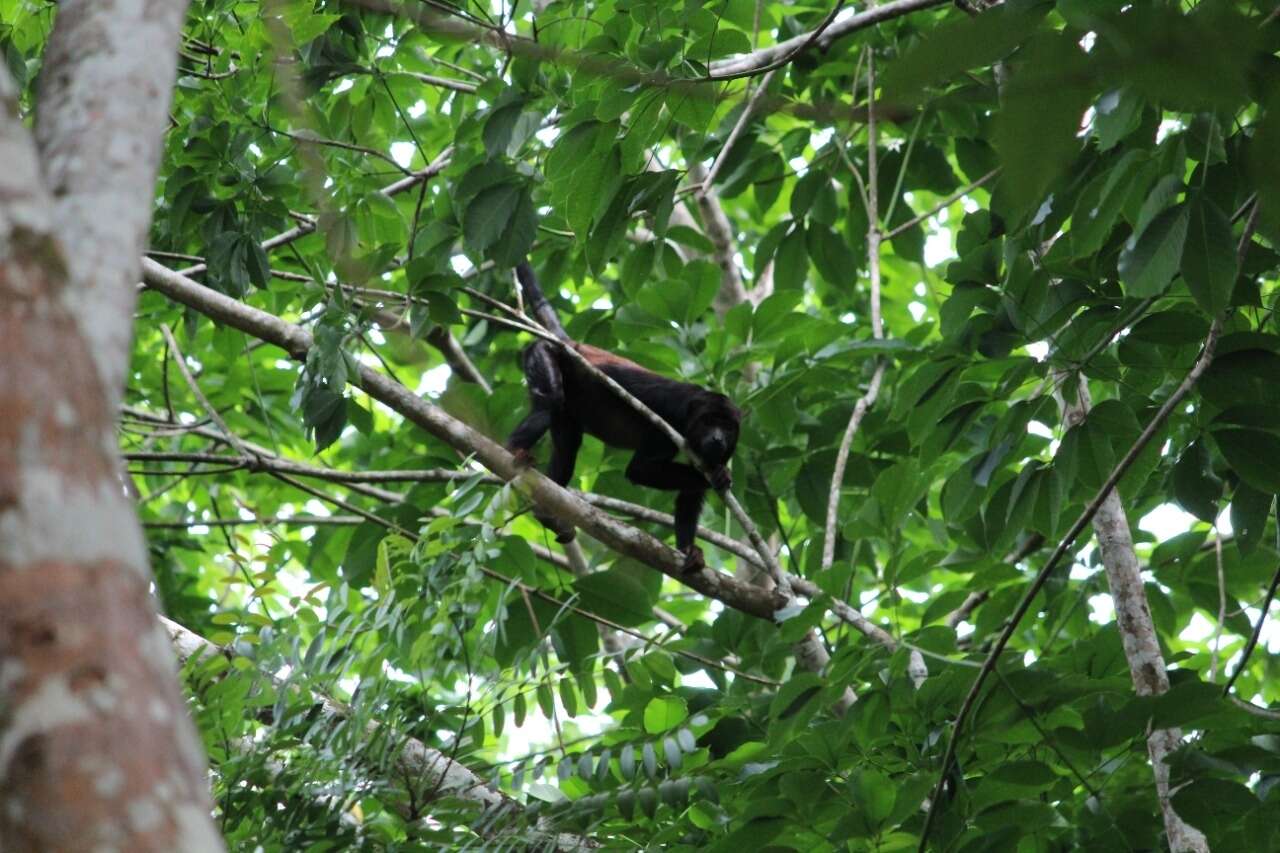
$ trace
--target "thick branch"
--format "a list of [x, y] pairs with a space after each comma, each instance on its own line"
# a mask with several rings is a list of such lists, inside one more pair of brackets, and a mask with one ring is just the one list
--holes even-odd
[[[1128, 520], [1118, 494], [1113, 489], [1101, 503], [1093, 522], [1116, 614], [1116, 620], [1135, 691], [1140, 696], [1161, 695], [1169, 690], [1169, 679], [1145, 591], [1141, 568], [1134, 546]], [[1209, 849], [1204, 835], [1181, 819], [1172, 806], [1167, 757], [1181, 745], [1181, 731], [1175, 728], [1152, 731], [1147, 739], [1157, 795], [1170, 847], [1176, 853], [1207, 853]], [[1065, 391], [1059, 399], [1064, 425], [1069, 428], [1083, 423], [1092, 407], [1084, 375], [1077, 374], [1076, 399], [1068, 400]]]
[[[721, 573], [708, 570], [689, 576], [682, 571], [683, 557], [679, 553], [645, 533], [618, 522], [536, 472], [521, 468], [504, 448], [387, 377], [362, 366], [357, 383], [369, 395], [464, 454], [473, 456], [483, 465], [532, 499], [541, 511], [570, 522], [615, 551], [636, 558], [710, 598], [760, 618], [770, 619], [782, 603], [778, 598]], [[143, 269], [146, 285], [219, 321], [284, 349], [295, 359], [304, 360], [311, 345], [311, 335], [300, 328], [201, 285], [146, 258]]]
[[736, 263], [735, 238], [731, 223], [724, 211], [718, 195], [710, 185], [712, 179], [700, 163], [689, 166], [690, 179], [702, 186], [695, 197], [702, 222], [702, 231], [713, 246], [713, 259], [721, 270], [721, 285], [716, 296], [714, 306], [718, 316], [723, 317], [730, 309], [748, 300], [749, 296]]
[[794, 58], [798, 51], [809, 46], [815, 46], [825, 51], [837, 40], [852, 33], [907, 14], [948, 4], [949, 0], [894, 0], [868, 9], [833, 23], [813, 39], [816, 30], [793, 37], [766, 48], [711, 63], [710, 74], [713, 79], [723, 79], [758, 73], [781, 60]]

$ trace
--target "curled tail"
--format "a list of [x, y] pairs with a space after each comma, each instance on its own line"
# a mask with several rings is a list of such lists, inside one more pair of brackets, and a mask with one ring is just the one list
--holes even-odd
[[547, 301], [539, 286], [533, 270], [527, 261], [522, 261], [516, 268], [526, 309], [542, 326], [562, 340], [571, 341], [570, 337], [562, 325], [554, 309]]

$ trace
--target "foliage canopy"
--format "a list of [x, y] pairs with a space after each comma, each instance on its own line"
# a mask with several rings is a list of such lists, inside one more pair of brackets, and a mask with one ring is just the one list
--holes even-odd
[[[1275, 849], [1280, 724], [1223, 697], [1280, 562], [1272, 504], [1280, 486], [1280, 333], [1275, 324], [1280, 228], [1280, 22], [1255, 3], [1014, 2], [970, 15], [950, 4], [898, 0], [880, 23], [806, 41], [832, 10], [822, 4], [569, 0], [540, 4], [196, 0], [191, 7], [156, 197], [153, 256], [222, 292], [309, 329], [316, 341], [303, 364], [150, 291], [142, 299], [121, 440], [149, 534], [158, 594], [169, 617], [237, 654], [191, 667], [194, 708], [212, 758], [221, 826], [234, 849], [432, 849], [477, 844], [524, 846], [523, 818], [493, 815], [397, 774], [394, 758], [408, 737], [440, 750], [560, 829], [620, 846], [821, 850], [914, 849], [952, 723], [983, 655], [1045, 559], [1194, 362], [1216, 316], [1224, 318], [1213, 364], [1119, 483], [1173, 687], [1165, 696], [1135, 696], [1097, 549], [1082, 539], [1041, 591], [965, 727], [930, 843], [949, 850], [1147, 849], [1164, 833], [1144, 743], [1149, 726], [1183, 728], [1188, 739], [1171, 764], [1177, 811], [1220, 849]], [[584, 540], [591, 573], [575, 577], [519, 495], [351, 385], [361, 364], [386, 372], [499, 441], [526, 408], [517, 352], [526, 341], [467, 288], [513, 304], [510, 266], [529, 254], [572, 334], [668, 374], [726, 391], [749, 411], [734, 467], [735, 493], [792, 571], [822, 592], [774, 625], [693, 593], [647, 566]], [[30, 104], [56, 3], [0, 1], [0, 50]], [[625, 481], [626, 456], [588, 441], [578, 462], [577, 488], [668, 512], [669, 500]], [[822, 565], [828, 494], [849, 415], [881, 363], [885, 381], [854, 437], [841, 489], [834, 564]], [[1263, 637], [1230, 691], [1258, 707], [1280, 704], [1280, 677]], [[885, 239], [877, 261], [884, 339], [873, 338], [867, 232], [874, 216]], [[831, 600], [849, 602], [901, 644], [889, 651], [833, 616]], [[833, 659], [820, 676], [795, 666], [793, 644], [817, 628]], [[1082, 379], [1094, 404], [1083, 424], [1067, 429], [1056, 394], [1073, 403]], [[742, 543], [745, 535], [713, 498], [702, 523]], [[753, 575], [742, 555], [703, 545], [714, 569]], [[179, 371], [161, 327], [169, 325], [214, 419]], [[734, 79], [745, 53], [800, 40]], [[930, 673], [918, 690], [906, 675], [910, 649], [923, 653]], [[1138, 527], [1176, 506], [1183, 527]], [[321, 694], [345, 703], [340, 718], [316, 711]], [[947, 617], [976, 592], [984, 598], [956, 624]], [[832, 711], [847, 687], [859, 700], [843, 717]], [[698, 188], [713, 167], [715, 191], [700, 205]], [[459, 350], [485, 381], [464, 381]]]

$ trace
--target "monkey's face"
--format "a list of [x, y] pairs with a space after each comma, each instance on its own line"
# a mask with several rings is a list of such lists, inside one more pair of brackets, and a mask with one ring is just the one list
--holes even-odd
[[741, 414], [726, 396], [714, 393], [708, 393], [694, 404], [686, 437], [698, 457], [706, 464], [715, 467], [720, 466], [727, 462], [735, 450], [738, 437]]

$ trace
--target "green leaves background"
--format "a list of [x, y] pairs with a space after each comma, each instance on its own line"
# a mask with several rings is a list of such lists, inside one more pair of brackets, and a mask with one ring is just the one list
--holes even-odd
[[[304, 366], [151, 293], [142, 295], [122, 446], [128, 452], [226, 452], [167, 359], [158, 324], [174, 325], [204, 393], [239, 437], [286, 458], [343, 472], [462, 470], [461, 479], [366, 487], [306, 480], [325, 497], [239, 466], [130, 460], [165, 612], [251, 662], [192, 682], [224, 830], [233, 849], [436, 849], [476, 842], [486, 819], [464, 802], [413, 789], [385, 771], [401, 735], [442, 749], [559, 826], [630, 845], [841, 850], [914, 848], [945, 735], [974, 672], [967, 663], [1001, 627], [1047, 547], [1010, 566], [1005, 555], [1032, 540], [1054, 544], [1193, 362], [1213, 316], [1225, 318], [1215, 363], [1120, 486], [1175, 690], [1163, 699], [1134, 697], [1093, 549], [1046, 586], [974, 721], [934, 842], [938, 849], [1145, 848], [1164, 843], [1143, 740], [1150, 719], [1175, 722], [1192, 735], [1172, 766], [1177, 806], [1220, 850], [1276, 847], [1277, 724], [1219, 697], [1280, 560], [1272, 509], [1280, 483], [1280, 338], [1276, 309], [1276, 24], [1250, 4], [1007, 3], [971, 18], [946, 3], [841, 37], [781, 68], [713, 183], [732, 243], [722, 251], [688, 170], [713, 163], [739, 119], [749, 83], [699, 83], [714, 60], [811, 30], [829, 9], [803, 6], [559, 0], [537, 14], [537, 49], [493, 47], [487, 27], [534, 36], [527, 7], [457, 7], [475, 38], [457, 38], [356, 3], [193, 2], [159, 183], [151, 246], [176, 268], [203, 259], [207, 285], [310, 328], [317, 343]], [[351, 386], [358, 363], [384, 371], [500, 440], [524, 411], [517, 334], [471, 312], [495, 313], [462, 286], [513, 302], [510, 267], [529, 253], [571, 334], [673, 376], [725, 390], [747, 409], [734, 489], [789, 568], [928, 655], [930, 676], [918, 691], [905, 676], [906, 656], [860, 639], [816, 604], [780, 629], [696, 596], [647, 568], [587, 543], [592, 574], [579, 578], [539, 554], [556, 546], [518, 500]], [[879, 210], [888, 239], [881, 255], [886, 342], [869, 339], [866, 77], [871, 56], [879, 78]], [[0, 2], [0, 51], [28, 106], [54, 6]], [[841, 498], [835, 565], [821, 571], [822, 528], [837, 444], [879, 358], [888, 361], [885, 386], [854, 440]], [[626, 455], [585, 444], [575, 486], [669, 512], [669, 500], [625, 481]], [[354, 716], [339, 730], [317, 726], [303, 695], [274, 689], [261, 672], [346, 700]], [[1263, 707], [1278, 702], [1274, 656], [1257, 650], [1232, 690]], [[793, 670], [791, 634], [817, 624], [834, 657], [823, 677]], [[1084, 425], [1065, 430], [1053, 394], [1083, 375], [1096, 406]], [[451, 337], [493, 392], [442, 368], [441, 341]], [[592, 615], [650, 638], [614, 656]], [[1185, 533], [1155, 536], [1140, 519], [1181, 507]], [[751, 299], [721, 300], [723, 260], [738, 272]], [[989, 597], [957, 626], [946, 617], [975, 591]], [[436, 161], [440, 173], [401, 192], [386, 189]], [[742, 540], [714, 501], [702, 524]], [[733, 554], [706, 547], [715, 569], [746, 571]], [[847, 685], [860, 700], [843, 719], [830, 710]], [[491, 569], [547, 594], [532, 598], [484, 573]], [[305, 236], [267, 251], [261, 243], [294, 227]], [[324, 513], [345, 521], [301, 526], [288, 519]], [[362, 723], [374, 720], [396, 735], [370, 741]]]

